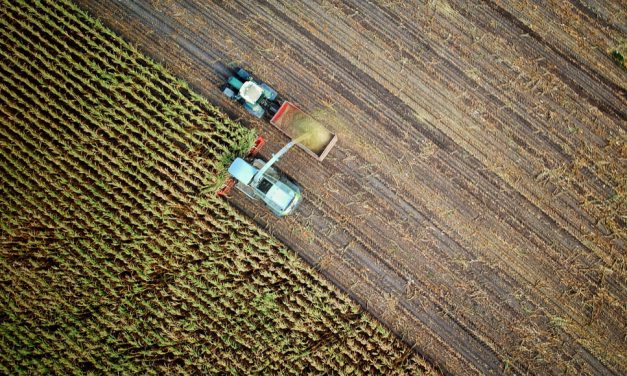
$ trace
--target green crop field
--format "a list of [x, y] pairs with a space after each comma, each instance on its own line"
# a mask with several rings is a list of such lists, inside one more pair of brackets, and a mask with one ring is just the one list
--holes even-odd
[[224, 163], [249, 149], [255, 133], [229, 120], [187, 86], [67, 1], [3, 1], [0, 6], [0, 188], [0, 374], [55, 372], [59, 374], [104, 373], [290, 373], [432, 373], [428, 364], [292, 253], [213, 194], [225, 177]]

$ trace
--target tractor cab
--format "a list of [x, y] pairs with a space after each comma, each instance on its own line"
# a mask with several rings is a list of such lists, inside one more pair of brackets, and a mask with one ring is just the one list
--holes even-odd
[[255, 117], [261, 118], [267, 113], [271, 118], [277, 112], [280, 106], [280, 102], [277, 98], [277, 92], [266, 84], [260, 81], [256, 81], [248, 72], [241, 68], [236, 68], [223, 86], [222, 91], [227, 97], [238, 102], [243, 105], [245, 109]]

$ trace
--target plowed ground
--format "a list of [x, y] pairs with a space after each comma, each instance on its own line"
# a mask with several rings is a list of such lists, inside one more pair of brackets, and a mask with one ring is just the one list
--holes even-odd
[[223, 81], [221, 64], [243, 64], [286, 97], [309, 109], [325, 108], [342, 120], [327, 124], [340, 138], [337, 146], [322, 164], [297, 150], [278, 164], [305, 187], [305, 202], [297, 214], [281, 221], [237, 194], [231, 200], [325, 274], [446, 372], [460, 374], [515, 372], [519, 373], [620, 374], [626, 371], [625, 284], [625, 136], [627, 71], [611, 57], [614, 50], [625, 52], [625, 1], [520, 1], [516, 2], [416, 1], [125, 1], [79, 1], [83, 6], [204, 93], [214, 102], [268, 136], [267, 156], [288, 140], [267, 123], [254, 121], [238, 107], [222, 98], [217, 86]]

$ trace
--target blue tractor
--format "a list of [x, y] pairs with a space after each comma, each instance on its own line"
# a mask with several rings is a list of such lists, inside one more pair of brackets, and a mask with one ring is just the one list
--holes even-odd
[[222, 88], [222, 92], [228, 97], [242, 104], [247, 111], [257, 118], [261, 118], [266, 114], [270, 117], [274, 116], [281, 106], [281, 102], [277, 97], [278, 95], [276, 91], [266, 84], [260, 81], [256, 81], [247, 71], [241, 68], [234, 68], [226, 83]]

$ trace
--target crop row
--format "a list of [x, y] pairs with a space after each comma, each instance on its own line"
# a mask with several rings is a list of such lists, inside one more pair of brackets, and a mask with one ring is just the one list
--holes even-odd
[[398, 373], [426, 370], [427, 365], [346, 297], [261, 230], [213, 194], [212, 188], [224, 178], [224, 163], [250, 147], [254, 133], [234, 123], [158, 65], [137, 52], [68, 1], [4, 1], [0, 7], [0, 116], [4, 121], [0, 131], [2, 195], [0, 199], [0, 268], [1, 272], [0, 373], [21, 371], [170, 373], [221, 372], [303, 373], [336, 371]]

